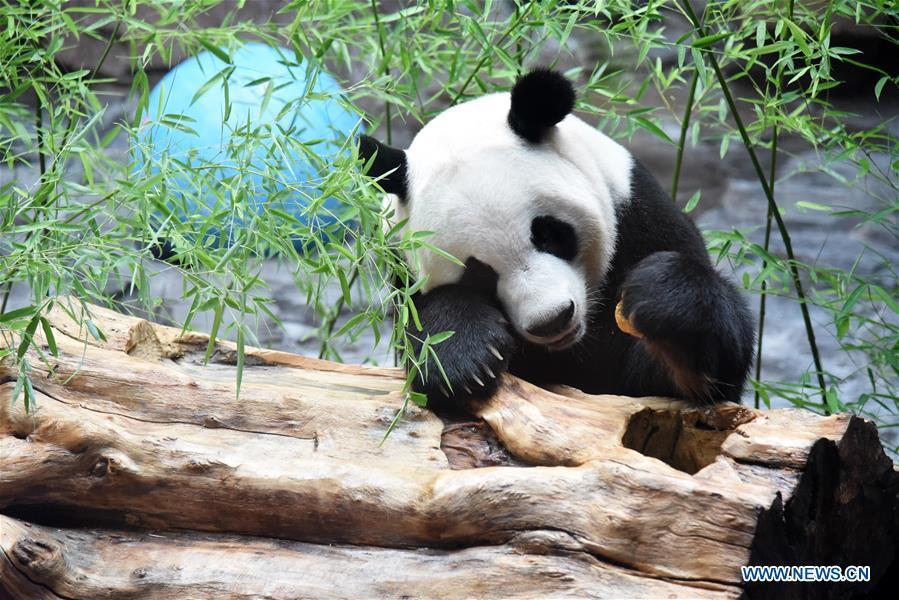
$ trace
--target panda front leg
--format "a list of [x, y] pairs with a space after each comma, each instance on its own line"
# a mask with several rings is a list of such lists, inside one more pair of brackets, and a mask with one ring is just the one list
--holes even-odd
[[[517, 350], [518, 343], [503, 312], [495, 300], [495, 293], [471, 282], [473, 265], [469, 263], [466, 276], [460, 283], [441, 286], [423, 294], [417, 294], [413, 298], [422, 328], [420, 332], [412, 322], [407, 326], [407, 333], [416, 357], [425, 358], [412, 382], [412, 390], [427, 394], [429, 407], [452, 405], [459, 406], [469, 398], [485, 398], [493, 394], [498, 387], [501, 374], [508, 370], [509, 360]], [[447, 331], [453, 332], [452, 336], [430, 348], [434, 351], [422, 357], [422, 350], [428, 337]]]
[[[682, 396], [697, 403], [728, 401], [739, 402], [751, 362], [754, 339], [753, 319], [745, 301], [734, 285], [722, 277], [708, 260], [697, 259], [678, 252], [656, 252], [643, 259], [630, 270], [620, 288], [620, 312], [633, 329], [651, 358], [662, 365], [671, 381]], [[641, 365], [632, 365], [630, 370], [636, 378], [641, 376]], [[656, 365], [644, 365], [642, 369], [648, 377]]]

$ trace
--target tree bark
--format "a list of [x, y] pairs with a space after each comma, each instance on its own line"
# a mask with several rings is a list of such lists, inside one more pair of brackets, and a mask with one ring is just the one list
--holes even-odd
[[[259, 349], [247, 349], [240, 398], [236, 398], [235, 346], [218, 340], [210, 364], [202, 364], [208, 338], [101, 309], [62, 299], [50, 315], [59, 356], [29, 354], [38, 409], [32, 415], [10, 402], [15, 374], [7, 362], [0, 369], [0, 590], [17, 597], [114, 598], [373, 596], [525, 597], [570, 596], [620, 597], [841, 596], [872, 590], [880, 579], [894, 577], [899, 479], [871, 423], [850, 415], [823, 417], [799, 410], [756, 411], [733, 404], [700, 409], [667, 399], [590, 396], [568, 388], [545, 390], [508, 376], [493, 399], [470, 406], [477, 419], [443, 418], [412, 405], [385, 441], [386, 429], [403, 404], [401, 371], [341, 364]], [[871, 583], [744, 585], [741, 565], [870, 565]], [[92, 339], [83, 323], [87, 317], [105, 333], [105, 342]]]

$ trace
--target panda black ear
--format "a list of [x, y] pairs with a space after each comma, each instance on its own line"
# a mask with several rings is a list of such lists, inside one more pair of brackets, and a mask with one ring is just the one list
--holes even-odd
[[519, 79], [511, 91], [511, 106], [508, 118], [509, 125], [519, 136], [532, 143], [540, 143], [557, 123], [573, 110], [575, 99], [575, 93], [571, 83], [559, 72], [546, 69], [538, 69], [530, 72]]
[[399, 196], [401, 200], [405, 201], [407, 193], [407, 162], [405, 152], [382, 143], [367, 135], [359, 135], [359, 156], [367, 163], [374, 155], [374, 159], [367, 174], [372, 177], [380, 177], [379, 182], [384, 191]]

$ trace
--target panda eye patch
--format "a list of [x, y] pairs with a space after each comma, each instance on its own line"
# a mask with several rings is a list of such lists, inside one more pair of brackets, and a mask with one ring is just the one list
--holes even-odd
[[573, 260], [577, 254], [578, 246], [578, 240], [573, 226], [552, 216], [538, 216], [533, 219], [531, 225], [531, 240], [535, 248], [539, 251], [548, 253], [567, 261]]

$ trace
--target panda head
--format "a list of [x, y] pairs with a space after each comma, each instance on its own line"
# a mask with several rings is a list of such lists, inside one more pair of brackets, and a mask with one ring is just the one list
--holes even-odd
[[[521, 77], [510, 93], [492, 94], [449, 108], [423, 127], [406, 151], [395, 149], [364, 135], [360, 141], [360, 155], [371, 162], [369, 175], [376, 176], [387, 193], [395, 221], [406, 219], [411, 230], [432, 232], [429, 243], [471, 265], [472, 259], [490, 267], [496, 273], [496, 295], [518, 333], [529, 341], [557, 350], [577, 343], [585, 333], [592, 297], [602, 284], [614, 250], [616, 234], [614, 204], [629, 193], [630, 156], [627, 151], [571, 114], [575, 98], [571, 83], [556, 71], [538, 70]], [[408, 258], [412, 269], [427, 278], [423, 291], [461, 280], [465, 269], [432, 252], [423, 250]]]

